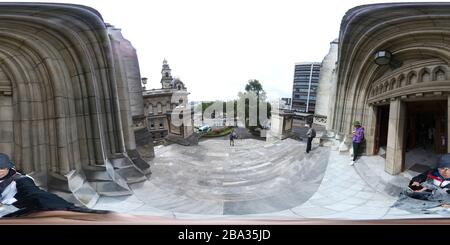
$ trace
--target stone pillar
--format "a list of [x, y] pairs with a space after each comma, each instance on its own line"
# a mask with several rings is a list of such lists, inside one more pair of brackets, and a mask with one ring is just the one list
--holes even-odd
[[375, 136], [377, 117], [377, 109], [375, 106], [371, 105], [368, 110], [368, 114], [367, 118], [368, 118], [367, 124], [365, 132], [366, 144], [366, 151], [368, 155], [374, 155], [374, 150]]
[[450, 119], [449, 121], [450, 115], [450, 94], [447, 99], [447, 106], [448, 104], [447, 109], [447, 153], [450, 153], [450, 142], [449, 144], [450, 136]]
[[14, 155], [14, 150], [13, 116], [13, 105], [12, 100], [11, 91], [0, 91], [0, 152], [5, 153], [13, 159]]
[[390, 105], [387, 146], [386, 159], [385, 171], [390, 174], [394, 175], [398, 174], [402, 171], [404, 140], [404, 129], [406, 113], [406, 106], [400, 99], [396, 99], [391, 101]]
[[196, 134], [194, 134], [193, 125], [193, 121], [192, 114], [189, 107], [182, 106], [178, 106], [172, 111], [167, 111], [168, 130], [168, 134], [165, 139], [168, 141], [187, 146], [192, 145], [198, 145], [198, 138]]
[[272, 111], [271, 122], [271, 128], [267, 135], [266, 136], [266, 140], [269, 141], [273, 141], [279, 139], [284, 139], [290, 136], [292, 132], [293, 116], [294, 114], [290, 112], [281, 110], [274, 110]]

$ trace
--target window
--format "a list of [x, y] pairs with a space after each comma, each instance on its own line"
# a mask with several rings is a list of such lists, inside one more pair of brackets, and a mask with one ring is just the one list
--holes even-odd
[[150, 122], [150, 129], [154, 129], [154, 122], [152, 119]]
[[149, 114], [153, 114], [153, 107], [154, 106], [150, 105], [148, 107], [148, 112]]
[[160, 129], [164, 129], [164, 127], [163, 120], [160, 120], [159, 127]]
[[158, 113], [162, 113], [162, 106], [159, 102], [157, 105], [157, 109]]

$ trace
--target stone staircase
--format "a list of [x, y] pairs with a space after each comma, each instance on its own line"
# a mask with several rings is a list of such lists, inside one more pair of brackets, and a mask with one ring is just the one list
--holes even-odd
[[[298, 205], [307, 200], [319, 185], [325, 169], [329, 153], [327, 148], [316, 148], [313, 155], [304, 156], [305, 144], [291, 139], [269, 143], [252, 139], [245, 139], [235, 140], [236, 147], [231, 147], [227, 140], [214, 139], [200, 142], [197, 147], [186, 147], [173, 145], [155, 148], [155, 158], [151, 163], [153, 175], [150, 181], [131, 185], [136, 197], [143, 201], [148, 205], [158, 209], [184, 213], [211, 214], [229, 214], [270, 212], [281, 210]], [[317, 165], [324, 162], [323, 166]]]
[[87, 181], [91, 184], [95, 191], [101, 195], [108, 196], [116, 196], [131, 195], [132, 192], [128, 185], [131, 184], [146, 181], [147, 179], [146, 173], [135, 166], [129, 157], [121, 154], [110, 159], [110, 168], [106, 165], [100, 166], [92, 166], [84, 170], [85, 172]]

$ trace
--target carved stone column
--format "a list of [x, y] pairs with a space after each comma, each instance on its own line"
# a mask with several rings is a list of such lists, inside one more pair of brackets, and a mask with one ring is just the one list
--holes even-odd
[[391, 101], [390, 106], [389, 118], [388, 135], [387, 145], [386, 160], [385, 171], [390, 174], [395, 175], [400, 173], [402, 169], [403, 158], [404, 138], [404, 131], [406, 111], [406, 106], [400, 99], [396, 99]]

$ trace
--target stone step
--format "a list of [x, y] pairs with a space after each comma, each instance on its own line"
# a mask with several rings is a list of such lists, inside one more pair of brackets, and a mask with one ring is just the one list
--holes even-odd
[[101, 195], [108, 196], [119, 196], [132, 195], [133, 193], [132, 191], [124, 188], [120, 186], [113, 182], [90, 182], [91, 185], [96, 191], [98, 193]]
[[[130, 166], [122, 166], [121, 168], [115, 169], [116, 174], [117, 173], [125, 179], [128, 184], [144, 181], [148, 180], [148, 179], [147, 175], [151, 175], [151, 171], [146, 175], [138, 169], [133, 165], [128, 165]], [[85, 171], [86, 177], [88, 181], [93, 182], [104, 182], [113, 181], [112, 179], [106, 171], [106, 167], [105, 170], [97, 171]]]
[[130, 166], [126, 168], [117, 169], [116, 172], [117, 173], [125, 178], [126, 182], [129, 184], [131, 184], [139, 182], [147, 181], [148, 179], [145, 175], [133, 166]]
[[121, 158], [116, 158], [110, 159], [110, 161], [114, 168], [126, 168], [130, 166], [130, 165], [134, 165], [129, 158], [125, 157], [119, 157]]

